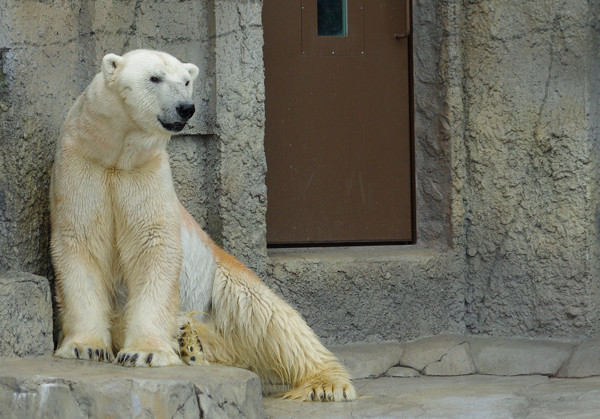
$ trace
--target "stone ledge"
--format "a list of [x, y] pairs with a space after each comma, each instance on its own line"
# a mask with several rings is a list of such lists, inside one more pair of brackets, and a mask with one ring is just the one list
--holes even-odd
[[558, 373], [557, 377], [573, 377], [579, 378], [600, 375], [600, 338], [592, 338], [578, 345], [574, 348], [573, 353], [569, 360], [561, 368]]
[[223, 366], [193, 367], [127, 368], [114, 365], [75, 360], [62, 360], [46, 357], [0, 360], [0, 418], [48, 417], [102, 417], [121, 418], [142, 417], [221, 418], [237, 417], [260, 418], [265, 416], [262, 400], [260, 380], [255, 374], [245, 370]]
[[388, 343], [368, 344], [362, 343], [330, 346], [329, 349], [334, 352], [341, 362], [347, 369], [353, 379], [374, 377], [378, 377], [386, 373], [392, 367], [397, 364], [403, 350], [402, 344], [393, 342]]
[[53, 341], [52, 337], [53, 327], [52, 306], [50, 288], [46, 278], [23, 272], [11, 271], [0, 274], [0, 358], [5, 357], [41, 356], [53, 354]]
[[[529, 375], [542, 375], [552, 377], [576, 378], [600, 375], [600, 356], [597, 349], [600, 344], [600, 338], [591, 339], [585, 342], [519, 338], [467, 336], [459, 335], [439, 335], [404, 343], [392, 342], [384, 343], [331, 346], [332, 351], [339, 356], [353, 378], [365, 378], [399, 374], [391, 367], [403, 367], [402, 376], [426, 375], [431, 376], [452, 376], [476, 374], [506, 376]], [[413, 369], [415, 373], [408, 373], [406, 368]]]

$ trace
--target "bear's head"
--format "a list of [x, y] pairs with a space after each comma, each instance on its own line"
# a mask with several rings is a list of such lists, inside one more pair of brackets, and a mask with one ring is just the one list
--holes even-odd
[[199, 72], [198, 66], [190, 63], [182, 63], [171, 55], [162, 52], [146, 50], [134, 50], [123, 55], [107, 54], [102, 61], [102, 71], [105, 84], [108, 88], [117, 92], [121, 99], [129, 118], [145, 131], [154, 132], [158, 129], [172, 133], [181, 131], [194, 113], [195, 109], [192, 99], [192, 85]]

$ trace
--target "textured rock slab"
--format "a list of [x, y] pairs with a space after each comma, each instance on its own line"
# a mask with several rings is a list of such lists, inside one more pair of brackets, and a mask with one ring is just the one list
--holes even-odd
[[331, 346], [330, 349], [340, 360], [347, 369], [353, 379], [372, 377], [379, 377], [399, 362], [403, 349], [403, 345], [399, 343], [389, 342], [390, 343], [368, 344], [351, 344], [335, 346]]
[[423, 372], [425, 375], [446, 376], [467, 375], [476, 373], [476, 369], [470, 354], [470, 346], [468, 342], [463, 342], [453, 347], [438, 360], [429, 364], [424, 368]]
[[600, 375], [600, 338], [594, 338], [582, 343], [575, 348], [571, 357], [560, 370], [558, 374], [559, 377], [587, 377], [595, 375]]
[[249, 371], [221, 366], [198, 367], [130, 368], [84, 361], [46, 358], [0, 360], [0, 418], [108, 417], [113, 418], [161, 417], [195, 418], [264, 417], [259, 377]]
[[573, 350], [574, 345], [567, 343], [527, 339], [507, 338], [470, 338], [471, 353], [478, 373], [494, 375], [530, 375], [534, 374], [547, 375], [555, 375], [559, 369], [569, 358]]
[[4, 273], [0, 273], [0, 358], [5, 357], [41, 356], [51, 354], [53, 349], [52, 333], [53, 329], [52, 320], [52, 307], [50, 289], [46, 278], [22, 272], [11, 271]]
[[[454, 348], [465, 343], [467, 339], [463, 336], [455, 335], [440, 335], [432, 337], [420, 339], [406, 344], [404, 352], [400, 360], [401, 365], [406, 366], [422, 371], [429, 365], [440, 362], [444, 356], [450, 352]], [[440, 374], [444, 376], [449, 374]]]

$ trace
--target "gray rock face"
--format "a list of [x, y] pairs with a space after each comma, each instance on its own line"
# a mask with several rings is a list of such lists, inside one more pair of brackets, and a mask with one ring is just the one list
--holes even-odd
[[[442, 335], [429, 338], [421, 339], [405, 344], [405, 349], [400, 361], [401, 365], [413, 368], [419, 371], [423, 371], [430, 366], [438, 373], [433, 375], [451, 375], [449, 374], [442, 374], [439, 364], [453, 349], [458, 347], [466, 343], [466, 338], [461, 336], [453, 335]], [[435, 368], [433, 364], [438, 364]]]
[[0, 357], [12, 357], [37, 356], [51, 354], [53, 350], [53, 325], [51, 295], [48, 281], [42, 277], [20, 272], [10, 271], [6, 273], [0, 273]]
[[460, 269], [453, 262], [454, 256], [443, 252], [391, 247], [319, 249], [314, 250], [278, 249], [270, 253], [272, 264], [272, 275], [267, 282], [304, 315], [307, 322], [327, 344], [355, 342], [391, 341], [417, 338], [421, 336], [449, 332], [461, 333], [463, 329], [464, 300], [462, 293], [464, 289]]
[[457, 345], [449, 349], [440, 359], [429, 364], [423, 369], [423, 374], [431, 376], [448, 376], [467, 375], [476, 373], [477, 371], [470, 353], [470, 346], [468, 342], [462, 342]]
[[351, 344], [347, 345], [331, 346], [330, 349], [347, 369], [352, 379], [362, 378], [375, 377], [381, 376], [393, 366], [397, 364], [403, 351], [403, 346], [399, 343], [389, 342], [391, 343], [369, 344]]
[[473, 359], [478, 373], [482, 374], [503, 375], [519, 375], [536, 374], [554, 376], [558, 370], [569, 358], [573, 350], [573, 345], [565, 343], [526, 339], [494, 338], [473, 338], [470, 342]]
[[220, 366], [198, 367], [173, 367], [137, 369], [77, 360], [61, 360], [50, 358], [0, 360], [0, 418], [20, 418], [33, 417], [46, 418], [105, 417], [118, 418], [167, 417], [190, 418], [229, 418], [233, 417], [258, 418], [264, 417], [260, 381], [256, 375], [246, 370]]
[[597, 2], [512, 2], [493, 0], [482, 2], [467, 2], [462, 5], [463, 25], [461, 30], [463, 69], [463, 92], [465, 172], [469, 183], [463, 192], [467, 211], [465, 220], [468, 290], [466, 297], [468, 331], [472, 333], [511, 336], [579, 337], [597, 333], [599, 325], [598, 262], [598, 150], [596, 143], [598, 128], [598, 61]]

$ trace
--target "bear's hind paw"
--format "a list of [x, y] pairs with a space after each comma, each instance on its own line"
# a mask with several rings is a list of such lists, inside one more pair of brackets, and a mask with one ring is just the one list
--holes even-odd
[[209, 363], [206, 359], [199, 336], [197, 332], [188, 320], [180, 329], [180, 333], [178, 340], [180, 356], [183, 361], [189, 365], [209, 365]]
[[317, 381], [304, 384], [294, 388], [282, 394], [281, 397], [287, 399], [305, 401], [320, 401], [324, 402], [333, 401], [351, 401], [356, 399], [357, 395], [356, 391], [352, 384], [345, 382], [326, 383]]

